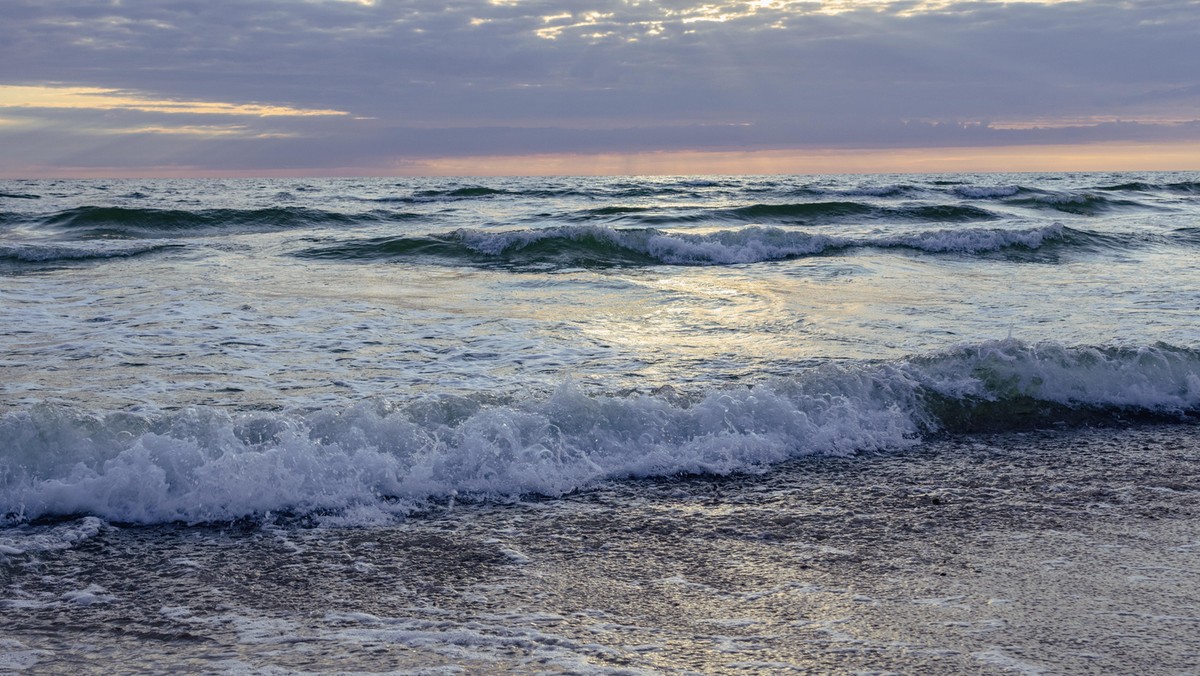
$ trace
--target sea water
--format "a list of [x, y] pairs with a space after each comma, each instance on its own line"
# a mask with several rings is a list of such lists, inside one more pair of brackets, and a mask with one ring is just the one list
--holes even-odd
[[[99, 669], [98, 654], [134, 669], [578, 671], [733, 670], [1134, 668], [1155, 658], [1189, 662], [1187, 640], [1172, 641], [1197, 615], [1196, 533], [1180, 525], [1196, 512], [1200, 342], [1200, 173], [450, 179], [66, 180], [0, 181], [0, 669]], [[1015, 541], [1061, 531], [1088, 541], [1080, 565], [1094, 573], [1123, 536], [1091, 526], [1096, 507], [1126, 526], [1156, 510], [1173, 516], [1132, 560], [1176, 572], [1139, 596], [1164, 626], [1165, 648], [1104, 652], [1112, 632], [1083, 647], [1039, 652], [1036, 628], [1049, 624], [1031, 598], [922, 601], [931, 528], [957, 543], [948, 557], [977, 568], [995, 593], [1005, 580], [984, 550], [1002, 541], [1002, 560], [1039, 580], [1050, 574]], [[974, 505], [944, 523], [906, 513], [951, 501]], [[863, 572], [868, 541], [906, 563]], [[1091, 606], [1072, 596], [1079, 633], [1096, 632]], [[1060, 497], [1073, 507], [1057, 522], [1041, 513]], [[1084, 598], [1116, 597], [1134, 572]], [[878, 595], [888, 579], [900, 587], [894, 608]], [[1019, 484], [1044, 487], [1034, 510]], [[1068, 463], [1070, 480], [1044, 481]], [[1061, 537], [1043, 547], [1074, 552]]]

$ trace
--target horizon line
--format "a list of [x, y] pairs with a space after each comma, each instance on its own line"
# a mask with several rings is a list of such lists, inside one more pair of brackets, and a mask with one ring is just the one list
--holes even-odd
[[1171, 172], [1200, 171], [1200, 140], [1185, 142], [1060, 144], [968, 147], [767, 149], [753, 150], [679, 150], [632, 152], [456, 156], [403, 159], [387, 166], [260, 168], [237, 169], [168, 164], [130, 167], [33, 166], [0, 170], [0, 180], [160, 179], [349, 178], [463, 178], [648, 176], [864, 175], [871, 174]]

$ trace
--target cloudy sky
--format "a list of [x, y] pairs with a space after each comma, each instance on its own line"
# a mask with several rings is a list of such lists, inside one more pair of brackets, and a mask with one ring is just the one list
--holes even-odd
[[353, 175], [555, 173], [653, 173], [874, 170], [1200, 168], [1200, 0], [991, 1], [905, 0], [5, 0], [0, 29], [0, 176]]

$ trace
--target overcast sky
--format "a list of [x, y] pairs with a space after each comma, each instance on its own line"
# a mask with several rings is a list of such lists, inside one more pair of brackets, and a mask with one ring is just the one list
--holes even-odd
[[1077, 2], [802, 0], [187, 0], [4, 0], [0, 32], [0, 175], [241, 174], [401, 174], [504, 167], [537, 171], [547, 166], [582, 174], [617, 157], [885, 157], [967, 148], [1200, 148], [1200, 0], [1104, 0]]

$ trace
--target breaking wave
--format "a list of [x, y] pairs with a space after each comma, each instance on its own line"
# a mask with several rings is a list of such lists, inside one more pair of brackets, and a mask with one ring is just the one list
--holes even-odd
[[1032, 426], [1138, 418], [1179, 419], [1200, 413], [1200, 350], [1158, 344], [1144, 347], [1070, 347], [1052, 343], [1028, 344], [1012, 339], [965, 346], [950, 351], [887, 363], [819, 366], [749, 387], [708, 390], [687, 398], [663, 388], [654, 394], [619, 396], [586, 393], [568, 382], [550, 396], [497, 404], [460, 396], [433, 396], [406, 402], [366, 401], [343, 408], [288, 413], [238, 412], [199, 407], [159, 414], [85, 411], [47, 403], [0, 415], [0, 517], [10, 524], [62, 515], [90, 515], [121, 523], [216, 522], [286, 513], [350, 524], [376, 523], [447, 498], [490, 499], [529, 493], [557, 496], [609, 479], [762, 471], [785, 460], [814, 455], [842, 455], [909, 448], [931, 434], [1028, 429]]
[[0, 261], [19, 263], [45, 263], [96, 260], [131, 257], [181, 246], [177, 244], [153, 242], [130, 243], [106, 241], [94, 241], [83, 243], [8, 243], [0, 242]]
[[334, 226], [345, 226], [420, 218], [416, 213], [378, 211], [356, 214], [300, 207], [277, 207], [257, 209], [223, 209], [187, 210], [85, 206], [59, 212], [38, 218], [29, 224], [41, 230], [64, 233], [80, 237], [101, 238], [156, 238], [186, 236], [219, 232], [248, 232]]
[[700, 234], [677, 233], [654, 229], [620, 229], [598, 226], [562, 226], [539, 229], [497, 232], [463, 229], [449, 233], [350, 240], [296, 252], [299, 257], [341, 261], [370, 261], [416, 259], [432, 259], [454, 264], [530, 267], [595, 267], [657, 265], [724, 265], [753, 263], [832, 253], [855, 248], [896, 248], [938, 253], [982, 253], [1014, 248], [1032, 250], [1051, 242], [1085, 241], [1102, 237], [1056, 224], [1020, 229], [982, 228], [945, 229], [858, 238], [758, 226]]
[[1096, 216], [1122, 209], [1145, 209], [1156, 210], [1160, 208], [1139, 201], [1127, 199], [1117, 199], [1089, 193], [1054, 193], [1042, 192], [1038, 194], [1023, 195], [1019, 192], [1017, 197], [1006, 199], [1002, 202], [1007, 205], [1039, 210], [1049, 210], [1083, 216]]

